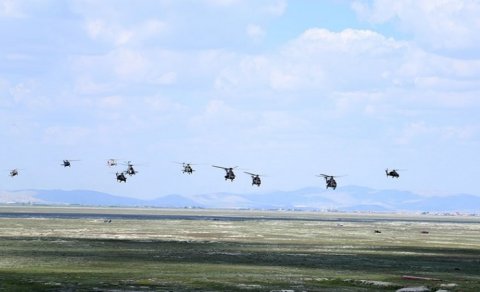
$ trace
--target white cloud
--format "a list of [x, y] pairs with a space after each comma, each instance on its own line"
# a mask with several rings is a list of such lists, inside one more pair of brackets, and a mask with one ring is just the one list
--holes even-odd
[[208, 4], [216, 6], [229, 6], [237, 4], [242, 1], [236, 0], [205, 0]]
[[391, 110], [386, 105], [387, 102], [384, 93], [379, 92], [357, 91], [352, 92], [335, 92], [331, 94], [330, 98], [335, 104], [334, 112], [332, 114], [342, 117], [354, 113], [359, 113], [377, 118], [381, 117], [386, 114]]
[[[77, 77], [74, 82], [73, 92], [80, 95], [89, 94], [96, 94], [94, 95], [105, 93], [113, 90], [113, 86], [111, 84], [93, 81], [91, 76], [86, 76], [85, 70], [82, 76]], [[75, 68], [75, 71], [84, 71], [78, 69], [80, 68]], [[81, 66], [78, 63], [77, 66]]]
[[94, 39], [98, 38], [99, 37], [104, 34], [106, 29], [105, 24], [103, 20], [98, 19], [96, 20], [91, 20], [87, 21], [86, 26], [87, 32], [90, 37]]
[[233, 112], [233, 110], [231, 107], [227, 106], [225, 102], [221, 100], [211, 100], [206, 107], [206, 112], [207, 114], [211, 114], [224, 113], [228, 115], [228, 114]]
[[310, 127], [308, 121], [301, 117], [291, 113], [287, 111], [264, 111], [259, 114], [258, 120], [255, 126], [251, 127], [256, 129], [256, 134], [265, 135], [265, 134], [270, 135], [273, 133], [283, 133], [292, 131], [297, 132], [302, 132], [306, 127]]
[[334, 90], [366, 88], [370, 87], [377, 88], [391, 85], [398, 69], [402, 64], [410, 47], [404, 42], [399, 42], [371, 31], [347, 29], [341, 32], [332, 32], [325, 29], [309, 29], [274, 53], [262, 56], [255, 55], [249, 56], [240, 56], [231, 62], [221, 72], [216, 81], [217, 88], [224, 90], [260, 88], [266, 88], [279, 91], [306, 90], [324, 90], [329, 88]]
[[272, 89], [277, 90], [293, 90], [298, 88], [302, 85], [301, 74], [297, 74], [301, 72], [286, 71], [286, 70], [282, 71], [277, 69], [273, 69], [270, 73], [270, 85]]
[[422, 122], [415, 122], [411, 123], [404, 127], [403, 131], [395, 139], [398, 144], [402, 144], [404, 145], [411, 144], [415, 138], [420, 137], [424, 137], [429, 134], [433, 132], [433, 130], [431, 127], [427, 126], [425, 122], [421, 121]]
[[466, 141], [474, 139], [478, 134], [480, 129], [480, 125], [465, 125], [463, 126], [458, 127], [452, 126], [448, 126], [442, 129], [441, 130], [441, 135], [444, 140]]
[[52, 108], [54, 106], [53, 99], [38, 92], [40, 86], [37, 81], [33, 80], [28, 80], [25, 82], [19, 83], [9, 88], [9, 92], [12, 98], [13, 103], [35, 110], [43, 110]]
[[[334, 32], [324, 29], [309, 29], [273, 53], [266, 55], [238, 55], [225, 62], [225, 67], [219, 73], [215, 81], [215, 89], [226, 92], [248, 92], [253, 90], [276, 91], [276, 101], [293, 99], [289, 93], [296, 92], [296, 99], [328, 98], [336, 103], [335, 107], [338, 114], [354, 111], [372, 116], [384, 116], [389, 112], [402, 113], [394, 105], [405, 107], [413, 103], [423, 108], [433, 105], [439, 108], [466, 108], [479, 105], [477, 85], [480, 74], [480, 62], [475, 60], [466, 60], [436, 55], [416, 47], [414, 43], [387, 38], [373, 31], [348, 29], [340, 32]], [[268, 100], [271, 95], [265, 94], [257, 98]], [[317, 91], [316, 96], [312, 97], [311, 91]]]
[[157, 19], [149, 19], [141, 22], [135, 25], [131, 25], [130, 27], [126, 27], [120, 23], [112, 21], [108, 22], [103, 19], [87, 19], [85, 25], [88, 36], [95, 40], [100, 40], [109, 42], [116, 46], [132, 45], [150, 39], [161, 36], [168, 30], [168, 25], [164, 22]]
[[149, 97], [145, 98], [145, 102], [150, 109], [154, 109], [156, 111], [171, 112], [169, 113], [176, 114], [181, 111], [184, 110], [185, 107], [180, 104], [180, 103], [172, 101], [171, 99], [165, 97], [157, 96], [151, 96], [153, 97]]
[[419, 143], [417, 140], [426, 141], [431, 145], [435, 145], [438, 143], [453, 143], [473, 141], [477, 138], [480, 129], [480, 125], [471, 125], [467, 124], [459, 126], [439, 125], [428, 124], [426, 121], [417, 121], [410, 123], [404, 127], [399, 135], [395, 139], [396, 143], [404, 145], [409, 145], [414, 144], [418, 145], [424, 143]]
[[295, 40], [291, 44], [289, 49], [294, 53], [306, 53], [318, 55], [330, 52], [338, 53], [343, 52], [350, 54], [362, 54], [381, 57], [391, 55], [394, 50], [405, 48], [406, 43], [397, 41], [391, 38], [387, 38], [380, 34], [373, 31], [367, 30], [346, 29], [340, 32], [335, 32], [320, 28], [313, 28], [307, 30], [303, 33]]
[[25, 17], [26, 15], [22, 8], [22, 4], [21, 1], [15, 0], [0, 0], [0, 17], [19, 18]]
[[246, 34], [247, 32], [248, 37], [256, 41], [263, 39], [265, 35], [265, 32], [263, 28], [262, 28], [258, 25], [253, 24], [249, 24], [246, 29]]
[[417, 42], [428, 48], [438, 50], [471, 50], [480, 48], [480, 33], [480, 21], [478, 17], [480, 14], [480, 2], [472, 0], [448, 0], [438, 1], [434, 0], [426, 1], [406, 0], [400, 1], [378, 0], [374, 0], [371, 5], [361, 1], [356, 1], [351, 5], [360, 17], [374, 23], [383, 23], [391, 21], [397, 23], [401, 29], [414, 35]]
[[99, 105], [102, 108], [109, 109], [107, 110], [118, 108], [124, 105], [124, 98], [120, 96], [108, 96], [100, 98]]
[[280, 16], [284, 14], [287, 9], [287, 1], [285, 0], [276, 0], [269, 4], [265, 7], [265, 10], [269, 13], [276, 16]]
[[22, 83], [16, 85], [10, 89], [10, 92], [15, 102], [21, 102], [21, 101], [30, 97], [32, 92], [31, 87], [33, 85], [29, 85]]
[[75, 127], [59, 126], [53, 126], [45, 129], [43, 135], [43, 143], [51, 145], [66, 145], [71, 146], [75, 145], [84, 144], [88, 141], [93, 141], [87, 138], [91, 136], [92, 132], [89, 128], [74, 126]]
[[250, 125], [254, 124], [254, 117], [251, 112], [241, 110], [232, 106], [222, 99], [210, 99], [208, 102], [200, 113], [189, 118], [189, 127], [206, 136], [216, 136], [220, 133], [226, 136], [233, 136], [237, 135], [239, 137], [244, 133], [244, 129]]
[[167, 85], [174, 84], [177, 79], [177, 74], [174, 72], [168, 72], [163, 74], [162, 74], [156, 79], [156, 83], [160, 84], [161, 85]]
[[80, 92], [101, 92], [114, 89], [115, 85], [123, 84], [127, 81], [133, 83], [144, 82], [146, 83], [151, 82], [159, 84], [169, 84], [174, 82], [176, 77], [175, 73], [169, 72], [163, 72], [152, 62], [153, 54], [149, 54], [145, 51], [125, 48], [120, 48], [111, 51], [104, 55], [80, 56], [73, 58], [73, 70], [77, 83], [77, 87]]
[[144, 55], [140, 52], [124, 49], [116, 51], [111, 55], [114, 68], [114, 72], [121, 78], [128, 79], [132, 78], [137, 79], [141, 79], [145, 74], [148, 67], [148, 62]]

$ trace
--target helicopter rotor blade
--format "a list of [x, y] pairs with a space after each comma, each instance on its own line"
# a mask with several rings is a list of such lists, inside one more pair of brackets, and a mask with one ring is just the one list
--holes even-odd
[[197, 163], [182, 162], [172, 161], [172, 163], [174, 163], [182, 165], [192, 165], [190, 166], [195, 165], [202, 165]]
[[267, 175], [263, 174], [257, 174], [249, 172], [244, 171], [244, 173], [245, 173], [252, 176], [264, 177]]
[[344, 177], [348, 175], [332, 175], [320, 174], [316, 176], [320, 177], [329, 178], [329, 177], [333, 178]]
[[134, 163], [131, 161], [126, 161], [128, 162], [123, 162], [118, 164], [129, 166], [142, 166], [145, 164], [141, 163]]
[[213, 167], [220, 168], [226, 170], [229, 168], [213, 165], [211, 166]]

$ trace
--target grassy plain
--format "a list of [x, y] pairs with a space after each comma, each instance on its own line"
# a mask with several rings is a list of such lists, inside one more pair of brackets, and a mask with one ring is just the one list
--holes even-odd
[[[76, 219], [41, 218], [0, 218], [0, 290], [29, 291], [249, 291], [291, 290], [298, 291], [394, 291], [402, 287], [425, 286], [434, 291], [441, 289], [452, 291], [480, 291], [480, 217], [456, 217], [389, 215], [333, 214], [298, 212], [271, 212], [211, 210], [114, 209], [14, 207], [0, 207], [0, 213], [41, 213], [102, 214], [107, 218], [116, 214], [133, 214], [203, 216], [219, 216], [208, 219], [177, 219], [147, 220], [115, 219], [106, 224], [103, 219], [82, 218]], [[407, 280], [401, 277], [405, 275], [439, 279]], [[239, 220], [223, 220], [222, 216], [233, 217]]]

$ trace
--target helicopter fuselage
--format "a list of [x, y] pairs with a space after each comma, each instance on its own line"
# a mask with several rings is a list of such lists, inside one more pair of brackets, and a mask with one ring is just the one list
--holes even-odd
[[187, 165], [184, 165], [184, 168], [182, 172], [185, 173], [192, 174], [194, 170], [193, 169], [189, 164], [185, 164]]
[[333, 188], [331, 189], [335, 190], [337, 186], [337, 184], [334, 178], [332, 177], [328, 178], [326, 178], [326, 187], [327, 189], [329, 188]]
[[386, 174], [387, 178], [389, 176], [393, 178], [399, 178], [399, 175], [397, 171], [395, 170], [390, 171], [386, 170]]
[[135, 175], [137, 172], [133, 167], [133, 165], [128, 165], [128, 167], [126, 173], [131, 176]]
[[234, 180], [236, 176], [235, 175], [232, 169], [226, 169], [226, 174], [224, 178], [225, 178], [225, 180], [231, 179], [229, 180], [233, 181]]
[[255, 185], [258, 187], [261, 185], [261, 180], [259, 176], [252, 176], [252, 186]]
[[121, 182], [119, 183], [123, 182], [126, 183], [127, 178], [125, 176], [123, 172], [121, 173], [116, 173], [116, 176], [117, 182]]

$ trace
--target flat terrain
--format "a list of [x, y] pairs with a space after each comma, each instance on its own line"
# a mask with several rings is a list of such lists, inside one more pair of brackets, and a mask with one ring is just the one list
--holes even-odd
[[[424, 286], [433, 291], [440, 289], [452, 291], [480, 291], [480, 217], [349, 214], [293, 212], [262, 212], [250, 211], [84, 208], [22, 207], [0, 207], [0, 290], [31, 291], [252, 291], [288, 290], [299, 291], [393, 291], [405, 287]], [[415, 276], [421, 279], [404, 279], [403, 276]]]

